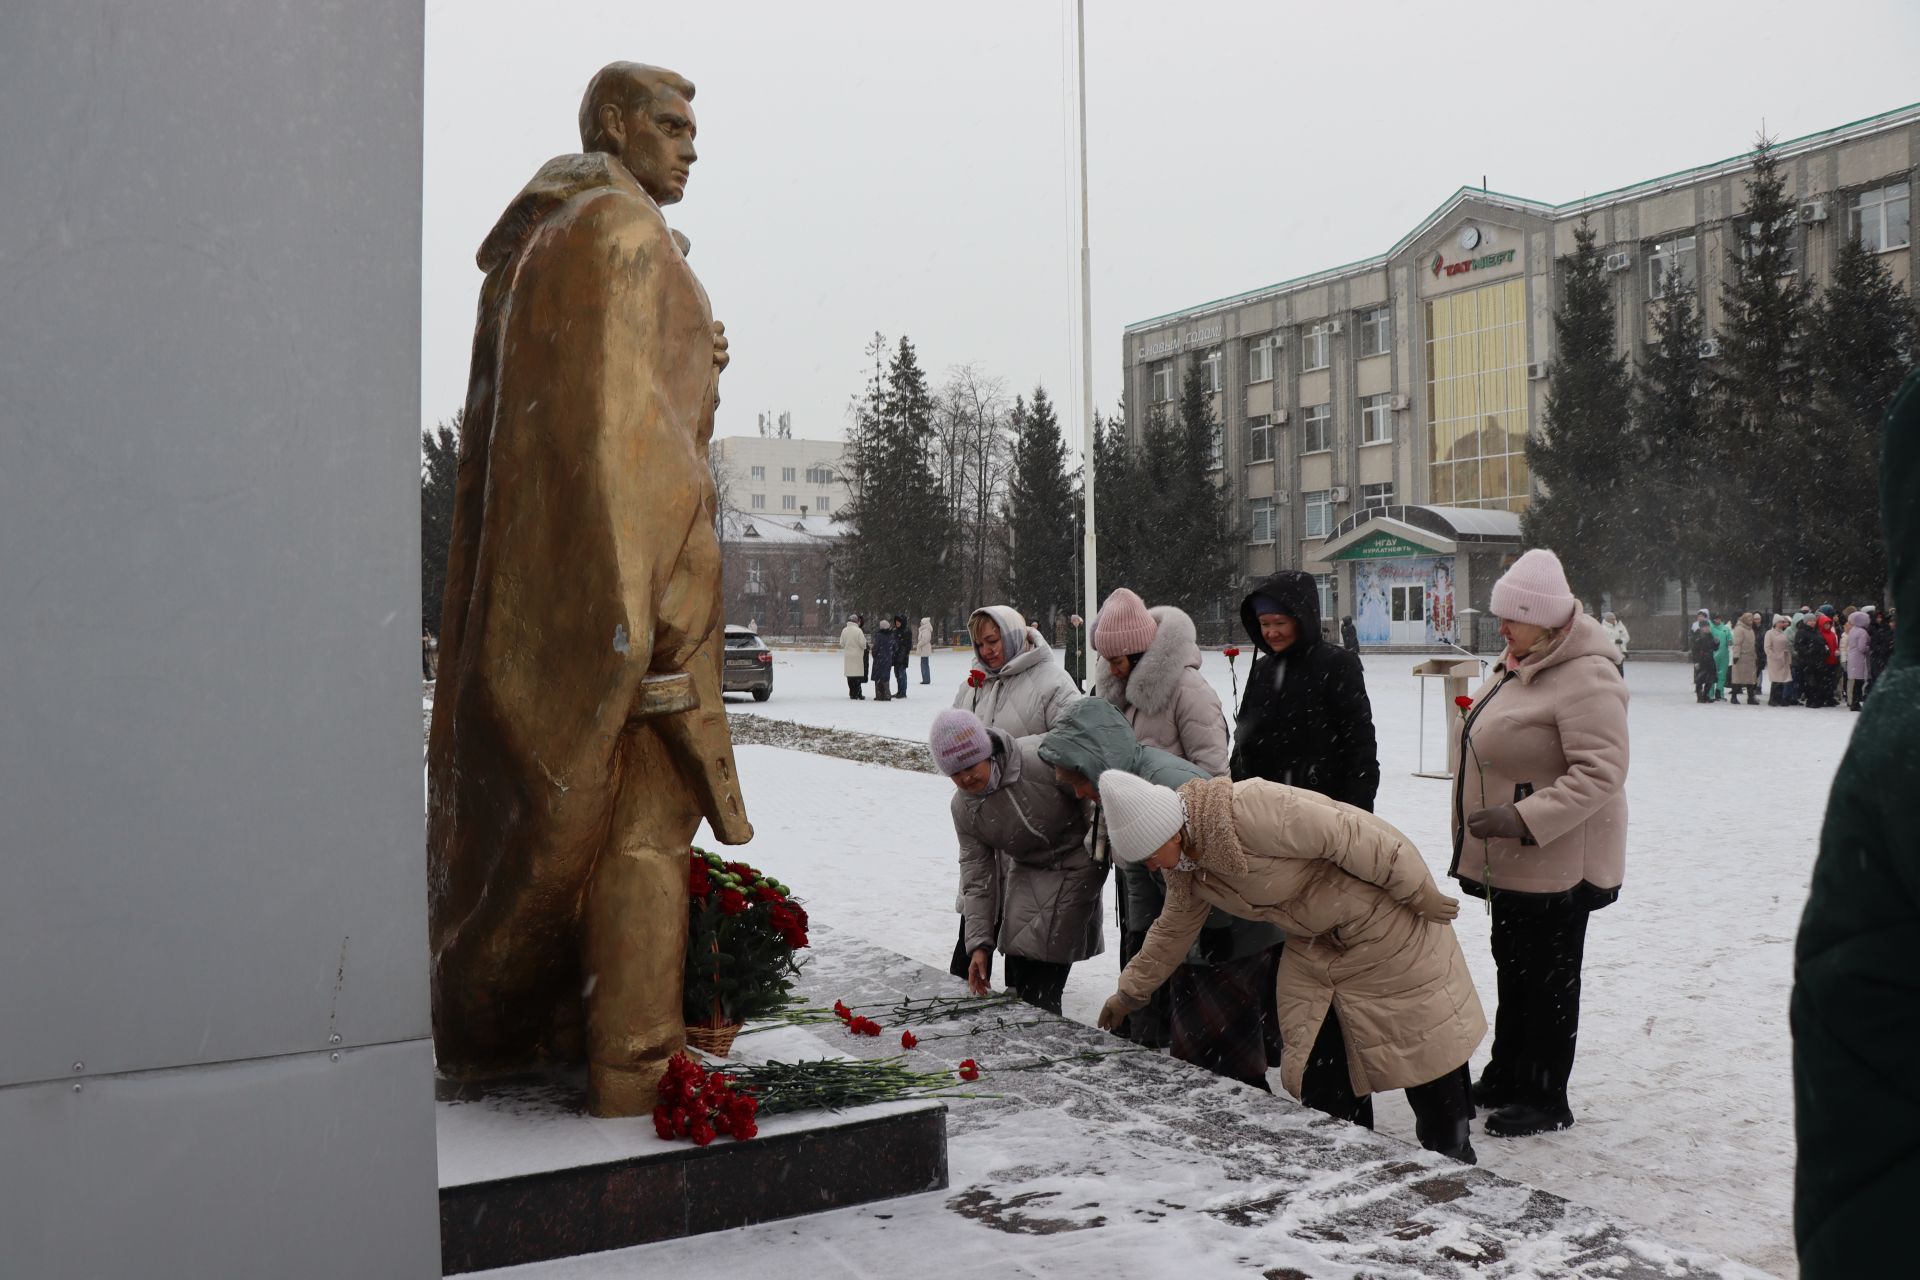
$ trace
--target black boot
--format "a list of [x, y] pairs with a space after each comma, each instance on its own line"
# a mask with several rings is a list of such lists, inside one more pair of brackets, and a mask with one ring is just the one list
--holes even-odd
[[1445, 1127], [1445, 1132], [1437, 1133], [1416, 1122], [1416, 1134], [1422, 1147], [1466, 1165], [1477, 1165], [1477, 1156], [1471, 1144], [1469, 1121], [1460, 1118]]
[[1508, 1137], [1528, 1136], [1570, 1128], [1575, 1123], [1570, 1109], [1564, 1101], [1535, 1103], [1516, 1103], [1502, 1108], [1488, 1117], [1483, 1126], [1485, 1132], [1491, 1136]]
[[1730, 705], [1739, 705], [1741, 686], [1728, 686], [1728, 701]]
[[1471, 1086], [1471, 1101], [1476, 1108], [1491, 1111], [1508, 1105], [1516, 1099], [1505, 1081], [1497, 1077], [1489, 1070], [1483, 1070], [1481, 1077]]

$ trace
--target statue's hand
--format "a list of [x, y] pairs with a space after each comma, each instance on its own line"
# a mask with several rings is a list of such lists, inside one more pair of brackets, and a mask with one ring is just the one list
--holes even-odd
[[716, 320], [712, 322], [713, 342], [713, 362], [717, 373], [724, 370], [730, 361], [729, 346], [723, 322]]

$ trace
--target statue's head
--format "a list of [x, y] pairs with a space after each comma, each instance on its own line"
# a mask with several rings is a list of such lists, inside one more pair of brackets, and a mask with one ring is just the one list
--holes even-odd
[[677, 203], [683, 197], [691, 166], [697, 158], [693, 140], [698, 130], [690, 103], [696, 91], [691, 81], [667, 69], [628, 62], [615, 62], [601, 69], [590, 81], [580, 107], [579, 122], [583, 152], [605, 152], [618, 158], [658, 205]]

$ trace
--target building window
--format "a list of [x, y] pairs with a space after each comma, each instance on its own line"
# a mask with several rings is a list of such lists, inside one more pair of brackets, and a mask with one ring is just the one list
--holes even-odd
[[1361, 356], [1387, 354], [1391, 347], [1391, 311], [1389, 307], [1382, 306], [1362, 312], [1360, 318]]
[[1362, 486], [1360, 510], [1364, 512], [1375, 510], [1383, 510], [1395, 504], [1395, 487], [1392, 481]]
[[1272, 439], [1272, 432], [1269, 415], [1259, 415], [1249, 418], [1247, 426], [1248, 436], [1247, 460], [1248, 464], [1271, 461], [1273, 456]]
[[1330, 620], [1337, 617], [1337, 580], [1333, 574], [1314, 575], [1320, 615], [1321, 618]]
[[1303, 495], [1303, 537], [1309, 539], [1324, 538], [1331, 527], [1333, 506], [1331, 491], [1327, 490], [1306, 491]]
[[793, 510], [797, 509], [797, 496], [790, 494], [782, 495], [782, 508], [785, 510]]
[[1424, 395], [1429, 460], [1429, 500], [1435, 504], [1525, 510], [1529, 493], [1529, 466], [1525, 455], [1530, 403], [1526, 330], [1527, 310], [1523, 281], [1501, 282], [1431, 300], [1425, 304]]
[[828, 512], [831, 508], [831, 498], [827, 495], [819, 495], [816, 501], [815, 510], [819, 512]]
[[1206, 354], [1202, 361], [1202, 386], [1207, 393], [1215, 393], [1221, 390], [1222, 380], [1222, 352], [1216, 348]]
[[1330, 364], [1331, 336], [1332, 327], [1330, 322], [1323, 321], [1312, 326], [1306, 330], [1301, 343], [1301, 372], [1308, 372], [1327, 368]]
[[1902, 181], [1874, 190], [1860, 192], [1854, 197], [1849, 213], [1849, 232], [1870, 251], [1878, 252], [1910, 246], [1910, 183]]
[[766, 478], [766, 467], [757, 465], [750, 467], [750, 479], [756, 481], [764, 481]]
[[1224, 424], [1217, 419], [1212, 422], [1209, 431], [1209, 470], [1219, 470], [1224, 467]]
[[746, 593], [751, 594], [761, 594], [764, 589], [762, 578], [762, 563], [759, 559], [749, 558], [747, 562], [747, 572]]
[[1651, 243], [1648, 247], [1646, 255], [1649, 267], [1648, 293], [1650, 298], [1665, 297], [1670, 272], [1677, 276], [1676, 282], [1680, 288], [1691, 289], [1695, 281], [1695, 260], [1696, 239], [1692, 234]]
[[792, 467], [782, 467], [782, 481], [785, 483], [793, 483], [796, 479], [796, 468]]
[[751, 509], [757, 510], [761, 510], [765, 509], [765, 494], [752, 494], [750, 502]]
[[1275, 340], [1272, 334], [1249, 341], [1246, 345], [1246, 354], [1249, 385], [1270, 381], [1273, 376], [1273, 356]]
[[1363, 397], [1361, 401], [1362, 444], [1367, 445], [1391, 442], [1392, 436], [1392, 417], [1391, 396], [1382, 394]]
[[1274, 542], [1274, 506], [1272, 498], [1257, 498], [1250, 501], [1249, 542], [1255, 544], [1269, 544]]
[[823, 466], [809, 467], [806, 473], [806, 483], [813, 485], [831, 485], [834, 480], [833, 474], [830, 468]]
[[1299, 449], [1303, 454], [1325, 451], [1332, 449], [1331, 407], [1328, 403], [1306, 407], [1302, 417], [1302, 428]]
[[1171, 361], [1161, 361], [1150, 368], [1150, 401], [1157, 403], [1171, 402], [1174, 398], [1173, 371]]

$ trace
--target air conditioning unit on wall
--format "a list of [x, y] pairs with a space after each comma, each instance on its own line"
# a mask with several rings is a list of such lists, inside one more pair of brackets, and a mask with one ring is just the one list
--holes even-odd
[[1339, 335], [1343, 333], [1344, 329], [1344, 321], [1336, 318], [1329, 321], [1327, 327], [1327, 332], [1332, 335]]
[[1403, 411], [1410, 408], [1410, 397], [1402, 392], [1392, 396], [1390, 402], [1391, 409], [1397, 411]]
[[1697, 353], [1701, 359], [1713, 359], [1718, 357], [1720, 353], [1720, 347], [1716, 338], [1708, 337], [1700, 340], [1697, 347]]
[[1330, 499], [1335, 504], [1343, 504], [1349, 501], [1349, 489], [1345, 486], [1334, 486], [1330, 491]]
[[1825, 200], [1812, 200], [1800, 204], [1798, 210], [1799, 220], [1803, 223], [1824, 223], [1828, 217], [1828, 207]]
[[1549, 375], [1549, 365], [1545, 362], [1535, 362], [1528, 365], [1528, 376], [1530, 380], [1546, 380]]
[[1288, 411], [1283, 408], [1274, 410], [1268, 414], [1268, 425], [1276, 427], [1286, 425], [1288, 418]]
[[1605, 260], [1606, 271], [1618, 273], [1627, 270], [1631, 267], [1632, 261], [1631, 254], [1622, 251], [1609, 253]]

